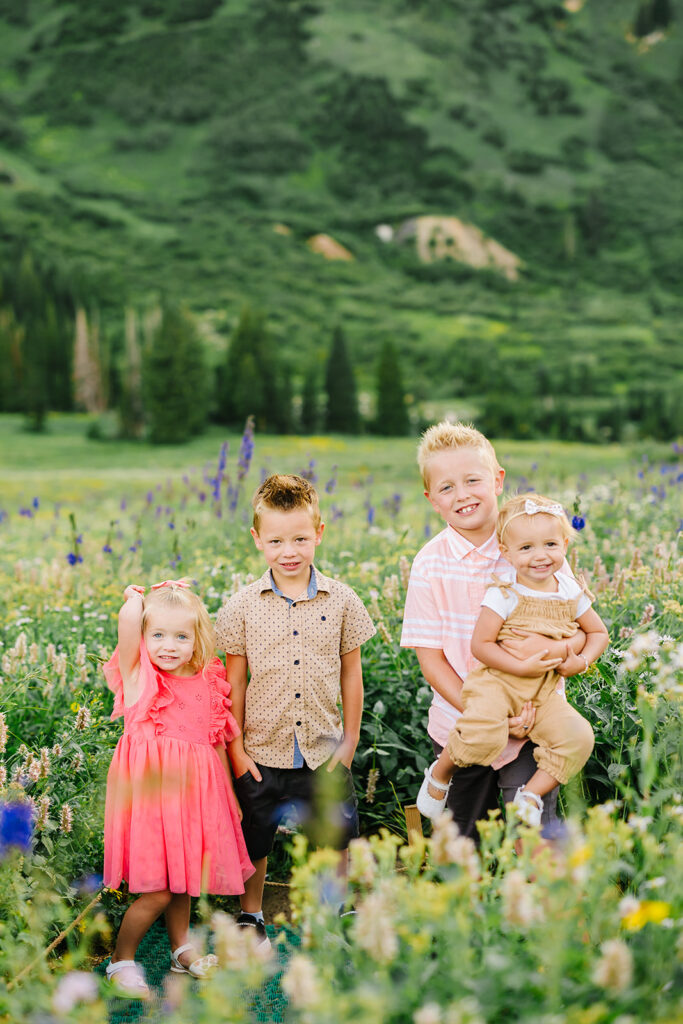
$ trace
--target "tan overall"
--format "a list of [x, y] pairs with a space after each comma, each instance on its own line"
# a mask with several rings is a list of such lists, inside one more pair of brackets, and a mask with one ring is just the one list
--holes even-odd
[[[454, 763], [460, 767], [476, 764], [489, 765], [501, 754], [508, 742], [508, 716], [519, 716], [524, 702], [531, 700], [536, 710], [535, 722], [527, 736], [537, 745], [533, 753], [537, 764], [560, 783], [566, 783], [586, 762], [593, 748], [594, 740], [592, 726], [556, 691], [560, 676], [555, 670], [533, 677], [520, 677], [481, 665], [466, 676], [462, 692], [464, 711], [449, 735], [447, 749]], [[565, 639], [574, 635], [578, 627], [575, 621], [577, 600], [550, 600], [523, 595], [516, 592], [518, 605], [501, 627], [497, 641], [515, 637], [513, 629], [542, 634], [551, 639]], [[514, 585], [496, 581], [501, 590], [514, 589]]]

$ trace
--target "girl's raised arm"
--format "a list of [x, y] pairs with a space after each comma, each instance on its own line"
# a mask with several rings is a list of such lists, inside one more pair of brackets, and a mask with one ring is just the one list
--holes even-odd
[[125, 602], [119, 613], [118, 624], [118, 642], [119, 668], [123, 682], [125, 706], [131, 706], [138, 698], [138, 683], [144, 587], [130, 584], [124, 591]]

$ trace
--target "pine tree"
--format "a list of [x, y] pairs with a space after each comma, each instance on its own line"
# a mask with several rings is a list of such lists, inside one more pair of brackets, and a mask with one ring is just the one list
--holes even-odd
[[218, 420], [241, 428], [249, 415], [253, 416], [257, 430], [285, 433], [290, 429], [291, 413], [291, 389], [288, 384], [262, 313], [244, 307], [229, 343], [225, 369], [218, 377]]
[[651, 12], [651, 20], [654, 28], [665, 29], [669, 26], [673, 18], [673, 14], [670, 0], [653, 0]]
[[386, 340], [382, 346], [378, 362], [376, 382], [377, 394], [376, 432], [385, 436], [405, 436], [409, 430], [409, 422], [399, 361], [394, 345], [390, 340]]
[[142, 436], [144, 428], [144, 409], [142, 397], [142, 357], [138, 337], [138, 321], [135, 311], [130, 307], [125, 310], [125, 349], [119, 406], [120, 435], [124, 438], [136, 440]]
[[76, 406], [90, 413], [101, 413], [104, 408], [101, 371], [95, 345], [97, 334], [89, 331], [86, 311], [80, 306], [76, 312], [73, 360], [74, 400]]
[[651, 33], [654, 27], [652, 6], [650, 0], [643, 0], [639, 6], [633, 27], [634, 35], [639, 38], [643, 38]]
[[360, 427], [360, 420], [355, 380], [342, 329], [338, 326], [334, 331], [325, 374], [325, 391], [327, 400], [326, 415], [326, 429], [331, 432], [358, 434]]
[[143, 361], [143, 387], [149, 439], [154, 443], [182, 443], [203, 429], [206, 421], [207, 405], [206, 372], [202, 344], [195, 327], [188, 314], [174, 306], [167, 305], [162, 312], [160, 325], [154, 333]]
[[301, 405], [300, 422], [302, 434], [315, 434], [319, 428], [319, 409], [318, 376], [314, 365], [309, 363], [303, 382], [301, 394]]

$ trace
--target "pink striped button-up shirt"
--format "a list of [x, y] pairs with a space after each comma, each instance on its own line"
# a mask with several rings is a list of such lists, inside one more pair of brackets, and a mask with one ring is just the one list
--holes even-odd
[[[494, 573], [509, 572], [511, 567], [501, 555], [495, 533], [479, 547], [475, 547], [448, 525], [419, 551], [412, 565], [405, 606], [401, 642], [404, 647], [421, 647], [443, 650], [447, 661], [462, 680], [478, 663], [471, 653], [470, 645], [474, 627], [480, 612], [481, 602]], [[446, 745], [448, 735], [461, 713], [434, 690], [428, 725], [429, 735], [442, 747]], [[492, 766], [498, 768], [514, 760], [525, 741], [510, 738], [506, 748]]]

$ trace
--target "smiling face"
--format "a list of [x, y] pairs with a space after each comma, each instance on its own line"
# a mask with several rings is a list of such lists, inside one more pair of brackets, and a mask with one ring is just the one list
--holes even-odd
[[495, 469], [485, 455], [473, 447], [460, 447], [437, 452], [429, 460], [425, 468], [429, 488], [424, 492], [433, 507], [445, 522], [475, 546], [479, 546], [489, 538], [495, 529], [497, 514], [497, 498], [503, 489], [504, 469]]
[[554, 574], [562, 568], [569, 540], [564, 534], [561, 523], [557, 516], [545, 513], [537, 513], [533, 515], [522, 514], [511, 519], [504, 532], [504, 540], [500, 543], [501, 551], [516, 570], [517, 580], [521, 585], [537, 590], [553, 592], [557, 589]]
[[308, 584], [310, 577], [310, 567], [314, 559], [315, 550], [322, 538], [324, 523], [316, 528], [310, 511], [301, 507], [286, 511], [264, 507], [260, 514], [259, 529], [252, 528], [251, 532], [256, 546], [262, 552], [272, 572], [276, 585], [288, 596], [297, 596]]
[[194, 670], [190, 667], [195, 643], [195, 617], [184, 607], [171, 608], [163, 607], [151, 607], [144, 631], [144, 640], [150, 660], [155, 667], [174, 675], [189, 676], [194, 674]]

